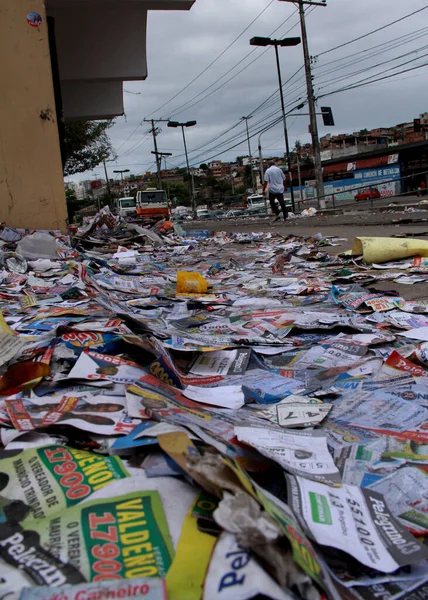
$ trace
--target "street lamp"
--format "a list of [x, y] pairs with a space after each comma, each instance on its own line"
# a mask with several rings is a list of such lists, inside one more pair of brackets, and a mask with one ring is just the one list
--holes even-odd
[[279, 57], [278, 46], [287, 47], [296, 46], [301, 43], [301, 37], [293, 37], [281, 39], [280, 40], [262, 37], [253, 37], [250, 41], [250, 45], [255, 46], [260, 46], [264, 47], [269, 46], [274, 46], [275, 48], [276, 61], [279, 87], [281, 102], [282, 116], [286, 149], [290, 183], [290, 191], [293, 213], [295, 210], [295, 203], [291, 172], [291, 161], [286, 118], [282, 81]]
[[192, 205], [192, 211], [194, 216], [196, 216], [195, 194], [193, 177], [191, 176], [186, 140], [184, 129], [187, 127], [191, 127], [196, 125], [198, 123], [195, 121], [190, 121], [181, 123], [176, 121], [168, 121], [168, 127], [175, 128], [181, 127], [186, 159], [188, 177], [189, 177]]
[[115, 170], [112, 172], [116, 173], [121, 174], [121, 178], [122, 192], [123, 193], [124, 186], [123, 175], [125, 173], [127, 173], [131, 171], [128, 169], [124, 169], [126, 170]]

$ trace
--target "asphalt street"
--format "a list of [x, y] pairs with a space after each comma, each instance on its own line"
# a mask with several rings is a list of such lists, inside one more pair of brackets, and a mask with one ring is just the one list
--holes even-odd
[[[368, 211], [362, 214], [317, 216], [304, 219], [295, 219], [285, 222], [272, 223], [272, 218], [261, 222], [253, 220], [249, 222], [248, 218], [232, 220], [190, 222], [182, 225], [187, 230], [201, 230], [233, 232], [276, 232], [285, 235], [294, 234], [302, 236], [309, 236], [319, 232], [326, 236], [336, 236], [347, 239], [340, 242], [340, 246], [322, 248], [328, 253], [337, 254], [351, 248], [354, 238], [358, 236], [392, 237], [397, 235], [428, 240], [428, 211], [413, 213], [398, 212], [373, 214]], [[428, 284], [401, 285], [391, 281], [384, 281], [371, 286], [380, 291], [394, 290], [401, 296], [407, 299], [428, 298]], [[411, 223], [394, 223], [393, 220], [412, 219]], [[426, 219], [425, 225], [422, 219]]]

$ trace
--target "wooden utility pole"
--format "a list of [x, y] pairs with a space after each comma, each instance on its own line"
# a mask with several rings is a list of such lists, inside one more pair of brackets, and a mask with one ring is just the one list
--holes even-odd
[[110, 184], [108, 176], [107, 168], [105, 158], [103, 161], [105, 175], [107, 192], [109, 197], [109, 203], [111, 200], [111, 191]]
[[320, 147], [317, 122], [314, 91], [313, 87], [311, 63], [308, 44], [305, 16], [305, 9], [303, 5], [326, 6], [326, 0], [318, 2], [309, 0], [278, 0], [280, 1], [291, 2], [298, 5], [300, 17], [302, 42], [303, 48], [307, 89], [308, 103], [310, 119], [310, 131], [312, 139], [312, 144], [314, 159], [316, 190], [318, 201], [318, 205], [320, 209], [325, 209], [326, 205], [325, 202], [323, 176], [321, 161]]
[[151, 128], [151, 132], [153, 136], [154, 144], [154, 153], [156, 157], [157, 175], [157, 185], [159, 190], [163, 189], [162, 188], [161, 171], [161, 158], [159, 155], [157, 143], [157, 135], [161, 132], [156, 128], [155, 123], [160, 122], [168, 122], [170, 119], [144, 119], [144, 122], [150, 122], [152, 127]]
[[249, 157], [251, 173], [251, 179], [254, 192], [256, 192], [257, 191], [255, 181], [253, 167], [253, 163], [251, 147], [249, 131], [248, 120], [252, 118], [252, 115], [248, 116], [245, 116], [241, 117], [241, 121], [245, 121], [246, 125], [247, 140], [248, 146]]

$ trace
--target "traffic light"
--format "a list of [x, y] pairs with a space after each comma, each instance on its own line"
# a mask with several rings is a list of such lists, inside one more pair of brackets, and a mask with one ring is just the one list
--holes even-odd
[[421, 119], [419, 118], [415, 119], [414, 120], [414, 132], [420, 132], [421, 130]]
[[321, 111], [323, 119], [324, 126], [330, 127], [335, 125], [331, 107], [321, 107]]

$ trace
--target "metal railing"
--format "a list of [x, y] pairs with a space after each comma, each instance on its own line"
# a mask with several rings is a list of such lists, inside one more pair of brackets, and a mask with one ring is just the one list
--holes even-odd
[[[352, 206], [355, 206], [355, 200], [350, 201], [344, 200], [337, 200], [336, 197], [342, 193], [351, 193], [356, 195], [361, 191], [370, 191], [382, 185], [390, 183], [397, 183], [423, 176], [428, 174], [428, 171], [424, 171], [416, 174], [404, 176], [397, 178], [382, 181], [377, 183], [367, 184], [342, 192], [325, 194], [319, 198], [315, 196], [312, 198], [296, 200], [296, 204], [299, 206], [299, 210], [312, 206], [316, 206], [319, 210], [320, 200], [325, 199], [327, 203], [332, 203], [333, 208], [339, 207], [344, 208]], [[372, 208], [375, 200], [380, 200], [387, 197], [373, 198], [371, 193], [371, 197], [366, 200], [359, 201], [359, 205], [364, 205], [369, 202]], [[409, 191], [390, 196], [391, 199], [413, 195], [418, 191]], [[428, 193], [426, 189], [424, 193]]]

